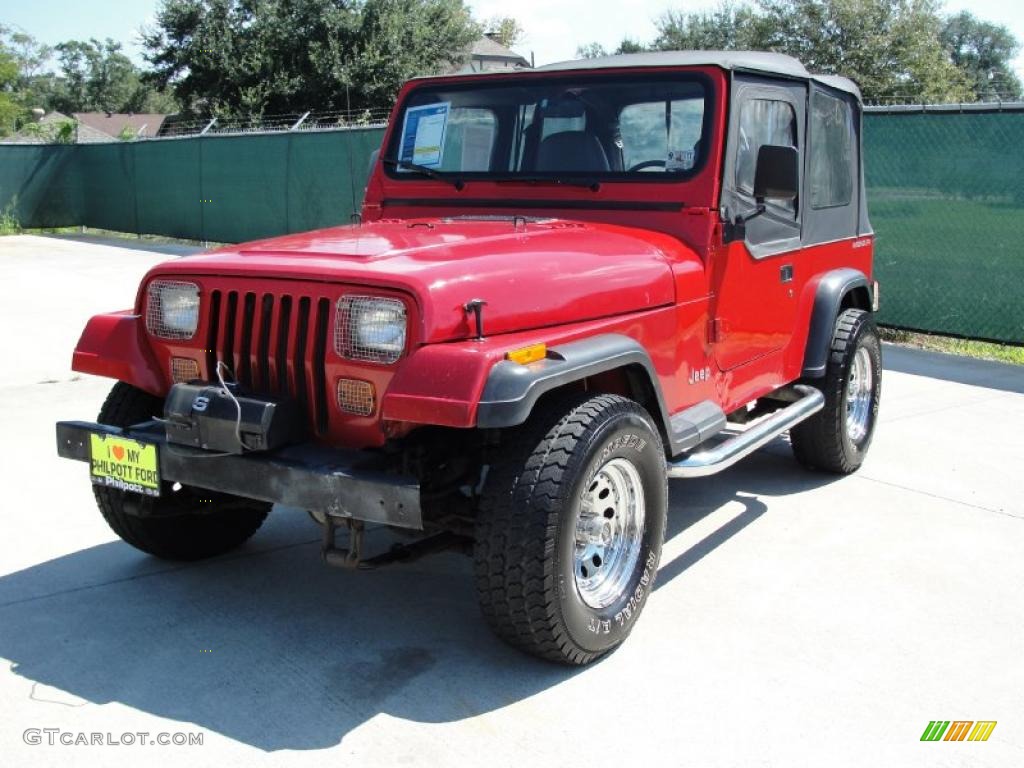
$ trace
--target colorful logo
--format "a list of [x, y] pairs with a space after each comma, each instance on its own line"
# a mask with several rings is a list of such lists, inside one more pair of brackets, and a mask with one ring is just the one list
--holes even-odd
[[998, 721], [930, 721], [921, 737], [920, 741], [987, 741]]

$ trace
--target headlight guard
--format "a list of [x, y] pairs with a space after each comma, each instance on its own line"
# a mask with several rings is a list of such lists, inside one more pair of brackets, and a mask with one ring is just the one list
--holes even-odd
[[192, 282], [184, 281], [156, 279], [148, 285], [145, 313], [146, 326], [149, 333], [159, 338], [174, 340], [187, 340], [193, 337], [198, 327], [200, 302], [199, 286]]
[[393, 298], [358, 295], [347, 295], [338, 300], [336, 309], [335, 330], [335, 350], [341, 357], [352, 360], [385, 364], [392, 364], [400, 358], [405, 349], [407, 334], [407, 312], [404, 302]]

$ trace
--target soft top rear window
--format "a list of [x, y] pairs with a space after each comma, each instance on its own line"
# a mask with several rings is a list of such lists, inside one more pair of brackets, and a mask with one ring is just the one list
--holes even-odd
[[710, 118], [708, 78], [698, 73], [511, 78], [420, 86], [410, 93], [399, 114], [385, 159], [388, 174], [396, 178], [417, 178], [423, 174], [489, 180], [572, 179], [603, 181], [674, 181], [690, 178], [701, 169], [707, 155]]

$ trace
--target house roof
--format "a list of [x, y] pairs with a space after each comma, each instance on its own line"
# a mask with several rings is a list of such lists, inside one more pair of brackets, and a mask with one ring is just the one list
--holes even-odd
[[122, 131], [127, 127], [139, 137], [155, 137], [167, 115], [155, 113], [142, 113], [138, 114], [122, 113], [87, 112], [77, 112], [72, 115], [83, 126], [112, 138], [118, 138]]
[[483, 35], [464, 51], [462, 61], [449, 70], [447, 74], [468, 73], [476, 73], [492, 71], [508, 71], [512, 69], [527, 69], [531, 68], [530, 62], [522, 56], [487, 35]]
[[488, 35], [483, 35], [472, 44], [469, 53], [472, 57], [479, 57], [505, 59], [519, 63], [523, 66], [529, 66], [529, 62], [524, 57], [498, 42]]

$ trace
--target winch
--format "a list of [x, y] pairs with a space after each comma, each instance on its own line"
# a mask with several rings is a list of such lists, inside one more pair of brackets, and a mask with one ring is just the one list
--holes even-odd
[[292, 399], [250, 396], [236, 384], [228, 383], [224, 386], [201, 383], [179, 383], [172, 387], [165, 401], [164, 414], [167, 440], [171, 443], [231, 454], [272, 450], [300, 440], [305, 436], [305, 419], [296, 401]]

